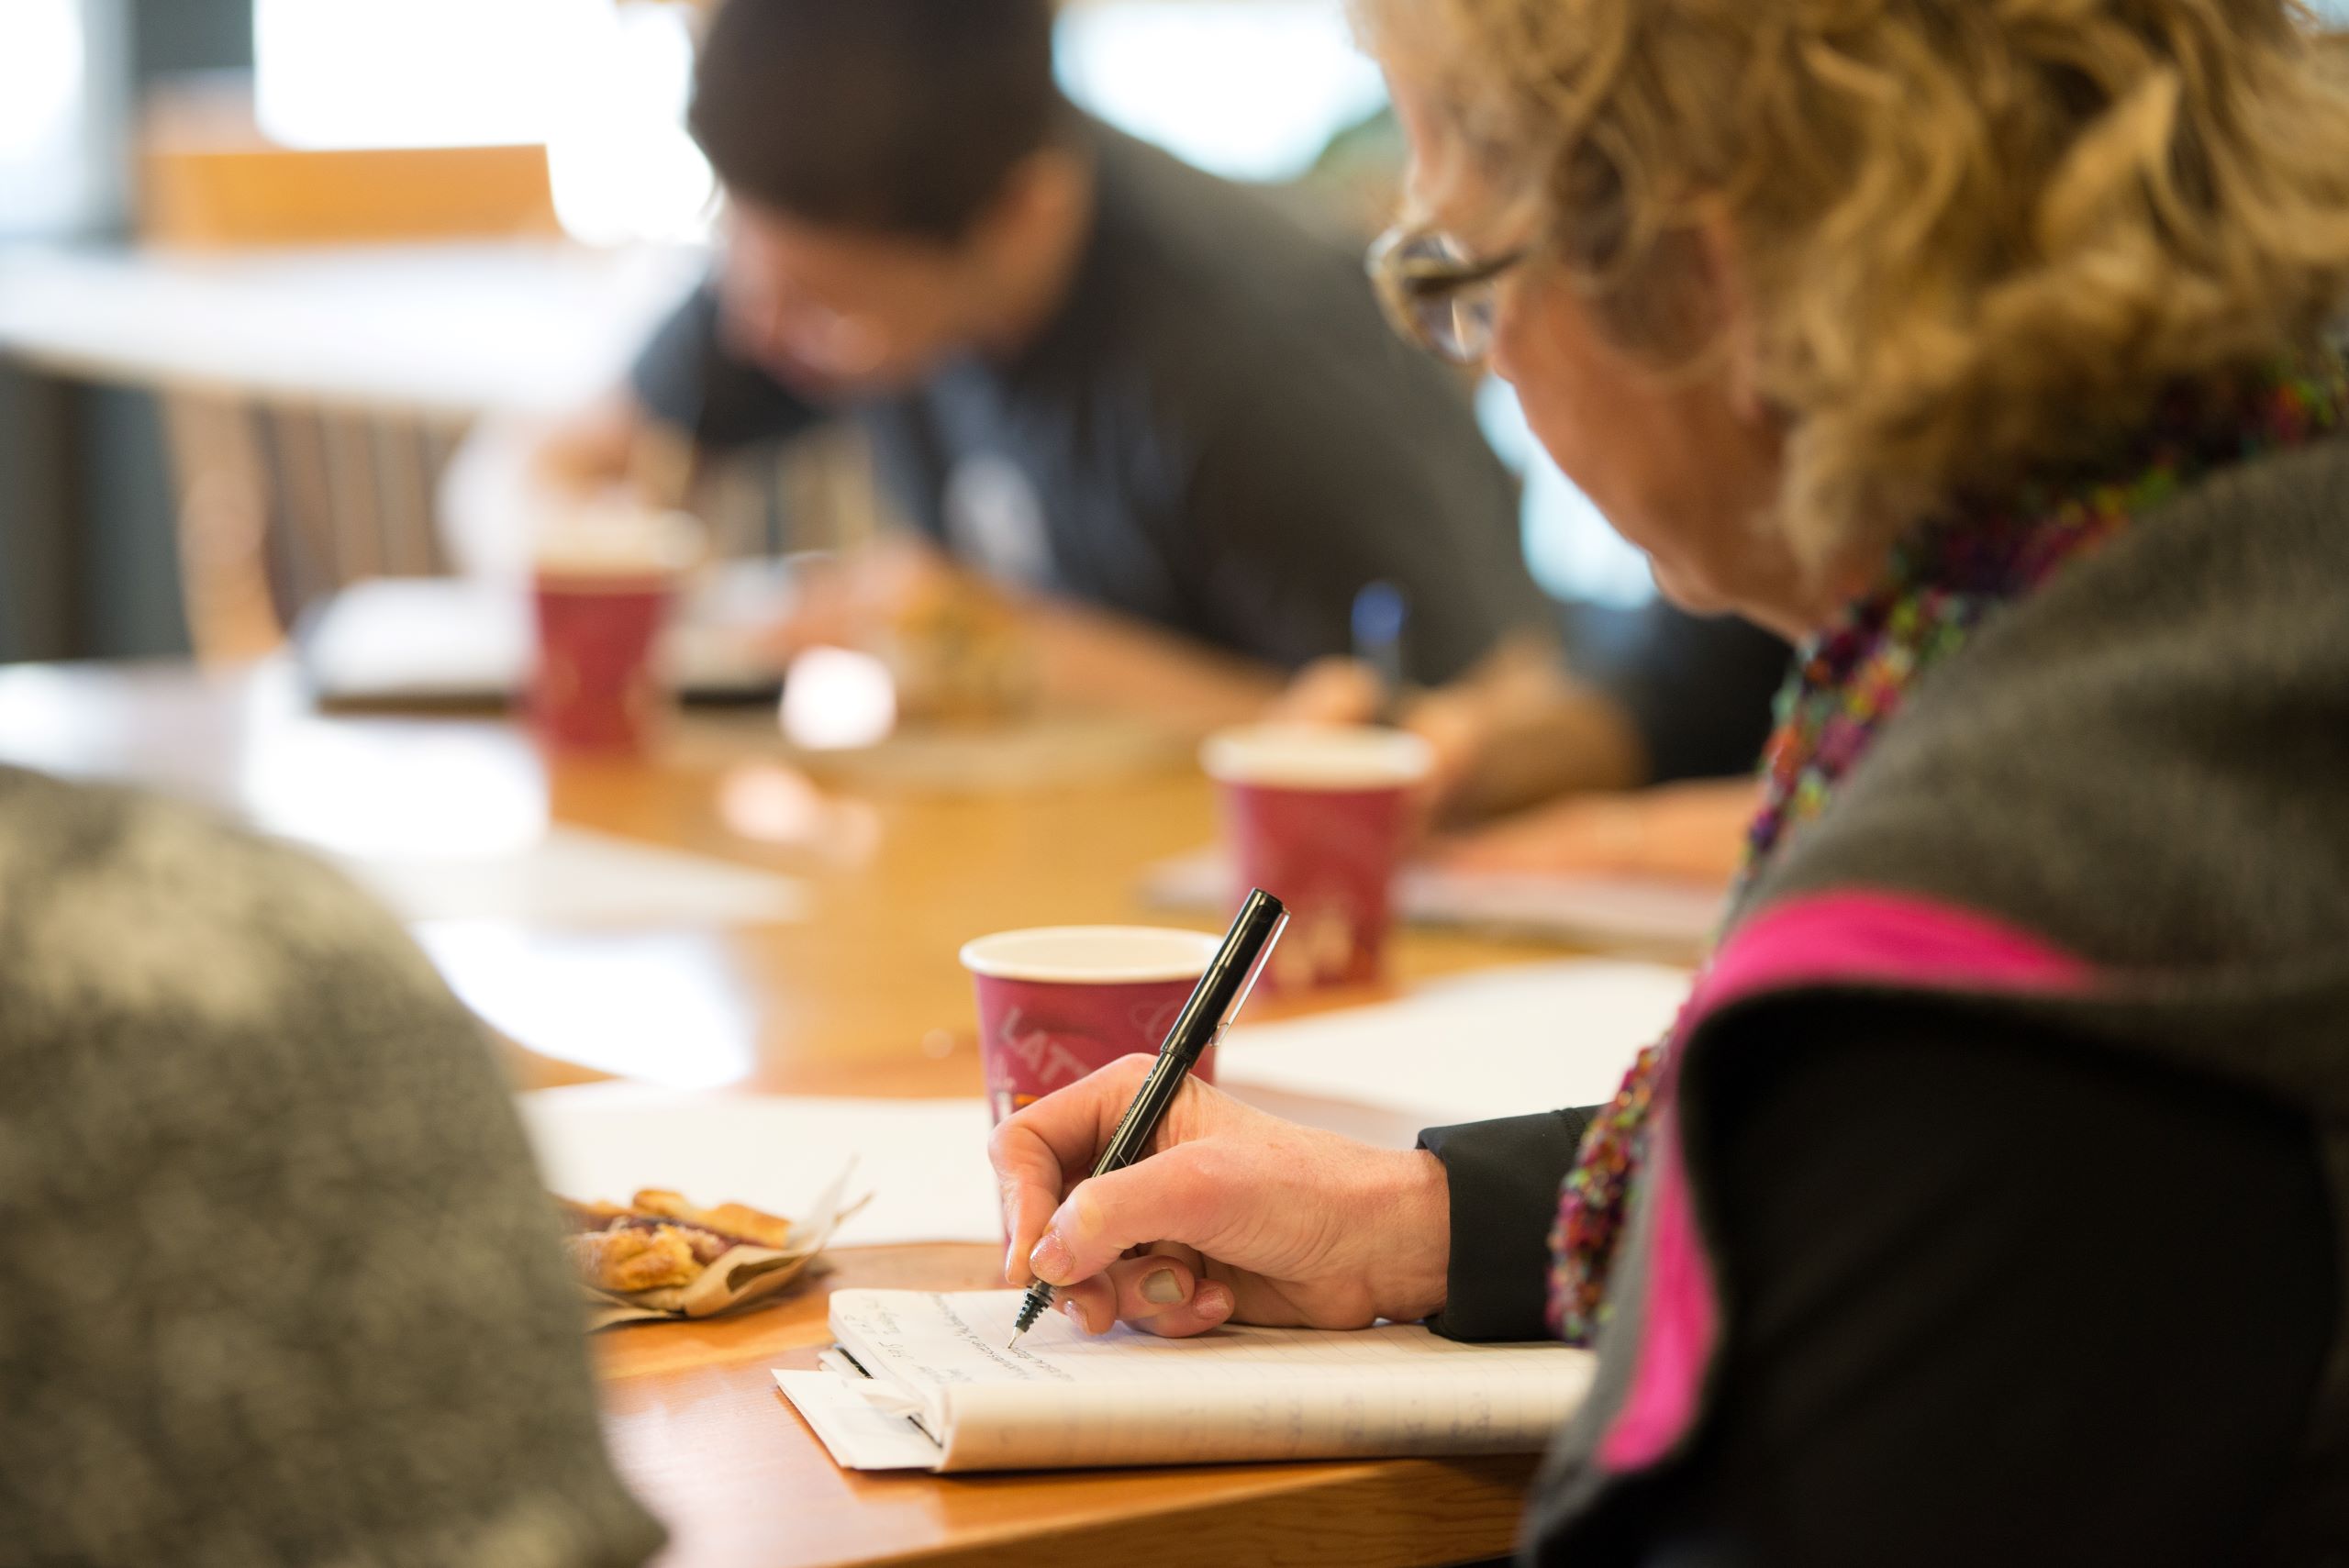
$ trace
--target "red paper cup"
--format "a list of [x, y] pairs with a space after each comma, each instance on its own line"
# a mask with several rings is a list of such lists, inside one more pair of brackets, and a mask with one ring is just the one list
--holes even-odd
[[1410, 794], [1432, 769], [1432, 752], [1423, 740], [1402, 731], [1364, 727], [1266, 725], [1224, 731], [1209, 739], [1202, 751], [1202, 764], [1220, 786], [1226, 838], [1233, 869], [1235, 904], [1255, 886], [1282, 899], [1292, 918], [1260, 983], [1282, 991], [1375, 983], [1383, 975], [1386, 938], [1392, 922], [1392, 888], [1411, 827]]
[[584, 505], [537, 539], [534, 585], [538, 657], [528, 696], [529, 714], [543, 745], [557, 752], [634, 755], [648, 751], [667, 708], [668, 695], [657, 657], [676, 586], [700, 552], [700, 526], [685, 514], [656, 511], [617, 497]]
[[[960, 958], [974, 977], [980, 1024], [980, 1049], [990, 1111], [998, 1122], [1030, 1103], [1131, 1053], [1156, 1053], [1219, 947], [1220, 939], [1211, 934], [1171, 929], [1108, 926], [1046, 928], [1000, 933], [965, 943]], [[1193, 1072], [1212, 1083], [1214, 1051], [1208, 1051]]]
[[530, 720], [543, 745], [560, 752], [635, 756], [649, 749], [668, 699], [654, 657], [674, 590], [667, 574], [566, 573], [542, 567], [534, 584], [539, 652], [528, 700]]

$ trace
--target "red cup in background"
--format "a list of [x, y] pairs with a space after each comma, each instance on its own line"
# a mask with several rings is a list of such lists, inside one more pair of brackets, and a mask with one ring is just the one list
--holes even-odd
[[562, 573], [541, 569], [534, 584], [538, 657], [529, 695], [529, 718], [541, 741], [553, 751], [636, 756], [650, 749], [668, 699], [655, 656], [674, 591], [669, 579]]
[[1225, 836], [1233, 871], [1235, 902], [1258, 886], [1280, 898], [1290, 911], [1290, 924], [1261, 982], [1281, 992], [1372, 984], [1383, 977], [1395, 880], [1413, 827], [1411, 794], [1432, 770], [1432, 752], [1420, 738], [1397, 730], [1367, 727], [1264, 725], [1223, 731], [1207, 740], [1201, 762], [1219, 785]]
[[660, 657], [662, 636], [682, 575], [698, 553], [699, 526], [690, 517], [613, 501], [585, 507], [540, 539], [533, 578], [537, 656], [526, 703], [532, 725], [546, 748], [563, 753], [637, 755], [650, 749], [668, 708], [669, 694]]
[[[960, 958], [974, 978], [979, 1015], [981, 1057], [991, 1116], [997, 1122], [1034, 1101], [1131, 1053], [1156, 1053], [1219, 947], [1220, 939], [1209, 933], [1160, 928], [1103, 926], [1045, 928], [999, 933], [965, 943]], [[1193, 1069], [1198, 1077], [1213, 1082], [1213, 1050]]]

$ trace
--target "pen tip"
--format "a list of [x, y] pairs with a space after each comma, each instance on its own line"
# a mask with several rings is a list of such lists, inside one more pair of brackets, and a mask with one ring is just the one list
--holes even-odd
[[1016, 1329], [1014, 1335], [1007, 1343], [1007, 1351], [1016, 1349], [1019, 1338], [1019, 1334]]

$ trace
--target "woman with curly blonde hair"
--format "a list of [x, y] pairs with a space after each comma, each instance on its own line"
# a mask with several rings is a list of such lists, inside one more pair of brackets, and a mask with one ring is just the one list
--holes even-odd
[[1413, 144], [1412, 214], [1373, 257], [1397, 323], [1427, 348], [1511, 380], [1539, 436], [1687, 606], [1732, 610], [1799, 640], [1741, 884], [1687, 1006], [1609, 1106], [1431, 1131], [1403, 1154], [1279, 1123], [1193, 1084], [1141, 1165], [1077, 1182], [1133, 1085], [1118, 1068], [1037, 1105], [997, 1129], [1015, 1264], [1059, 1284], [1080, 1322], [1187, 1335], [1230, 1319], [1337, 1326], [1418, 1317], [1461, 1339], [1558, 1333], [1598, 1349], [1595, 1391], [1542, 1469], [1526, 1530], [1527, 1561], [1601, 1563], [2311, 1563], [2349, 1553], [2349, 386], [2329, 339], [2349, 297], [2349, 82], [2333, 46], [2289, 0], [1353, 0]]

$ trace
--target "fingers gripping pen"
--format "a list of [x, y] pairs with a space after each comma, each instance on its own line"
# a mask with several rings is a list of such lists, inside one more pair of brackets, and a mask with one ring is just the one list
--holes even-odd
[[[1251, 891], [1222, 943], [1170, 1030], [1147, 1077], [1099, 1156], [1092, 1174], [1097, 1176], [1124, 1168], [1141, 1159], [1189, 1072], [1240, 1011], [1286, 923], [1288, 915], [1279, 900], [1260, 889]], [[1052, 1302], [1053, 1286], [1041, 1279], [1032, 1284], [1020, 1306], [1011, 1343], [1013, 1347]]]

